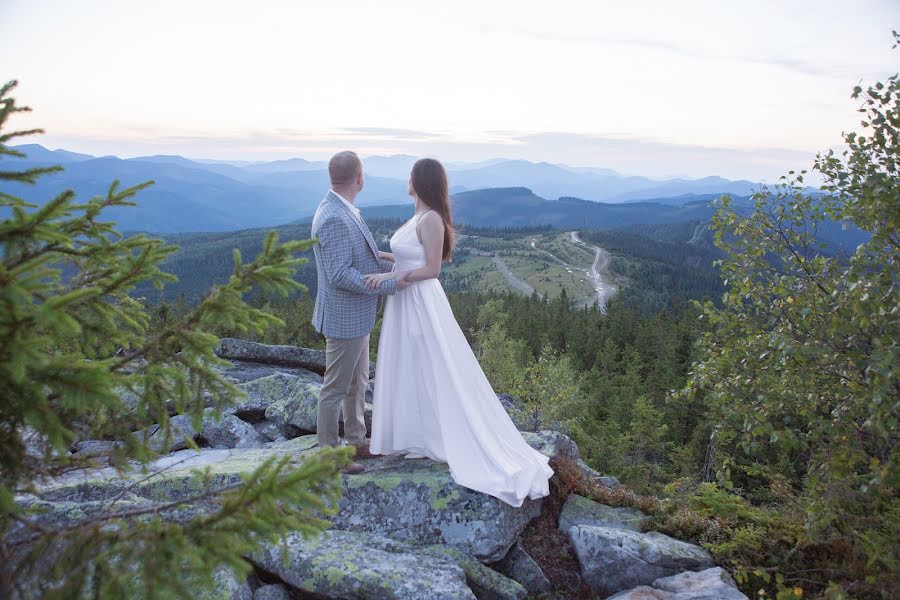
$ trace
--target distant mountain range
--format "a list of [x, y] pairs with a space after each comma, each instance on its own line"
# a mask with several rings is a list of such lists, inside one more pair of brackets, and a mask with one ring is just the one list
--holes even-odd
[[[552, 200], [546, 199], [523, 187], [512, 187], [476, 190], [453, 194], [453, 217], [458, 224], [494, 228], [514, 228], [550, 225], [556, 228], [598, 228], [609, 229], [641, 224], [661, 224], [708, 220], [715, 210], [711, 201], [718, 195], [679, 203], [669, 203], [662, 201], [615, 203], [603, 203], [568, 197]], [[407, 219], [413, 212], [412, 205], [397, 205], [362, 207], [362, 214], [369, 219]], [[733, 197], [737, 206], [749, 206], [749, 196]]]
[[[36, 186], [12, 184], [10, 192], [37, 203], [44, 202], [66, 189], [74, 189], [81, 199], [104, 193], [115, 178], [125, 187], [152, 179], [157, 183], [137, 197], [137, 207], [111, 210], [109, 214], [123, 230], [139, 230], [163, 233], [198, 231], [225, 231], [295, 222], [311, 215], [329, 185], [326, 163], [298, 158], [267, 162], [193, 160], [170, 154], [123, 159], [112, 156], [98, 157], [30, 144], [16, 147], [27, 158], [3, 160], [0, 170], [61, 163], [65, 171], [42, 178]], [[595, 220], [591, 202], [634, 203], [625, 213], [655, 209], [656, 204], [668, 206], [660, 217], [648, 216], [655, 223], [657, 218], [667, 219], [677, 207], [727, 193], [740, 196], [751, 194], [759, 185], [746, 181], [731, 181], [714, 176], [696, 180], [676, 179], [660, 181], [639, 177], [626, 177], [608, 169], [580, 168], [518, 160], [497, 159], [474, 164], [447, 162], [452, 191], [467, 207], [504, 198], [504, 206], [480, 206], [481, 214], [494, 214], [501, 226], [517, 224], [499, 222], [505, 217], [533, 222], [540, 215], [551, 223], [583, 219]], [[408, 173], [416, 157], [404, 155], [366, 157], [366, 185], [358, 200], [360, 207], [408, 204], [407, 187]], [[539, 213], [516, 217], [508, 203], [512, 197], [528, 206], [527, 197], [543, 202]], [[652, 206], [634, 201], [653, 198]], [[491, 191], [484, 188], [507, 188], [507, 191]], [[462, 208], [461, 216], [476, 209]], [[690, 214], [699, 210], [695, 207], [684, 210]], [[529, 190], [509, 192], [512, 188]]]

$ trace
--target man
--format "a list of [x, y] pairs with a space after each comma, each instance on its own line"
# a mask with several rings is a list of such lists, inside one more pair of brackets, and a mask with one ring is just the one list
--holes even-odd
[[[318, 404], [317, 435], [320, 447], [339, 445], [338, 427], [339, 413], [343, 407], [345, 441], [356, 447], [356, 456], [363, 458], [373, 456], [369, 453], [364, 416], [364, 405], [369, 373], [369, 335], [374, 326], [378, 296], [392, 293], [409, 285], [386, 280], [375, 290], [367, 288], [363, 280], [363, 275], [390, 271], [394, 263], [379, 258], [375, 240], [353, 203], [363, 186], [363, 172], [361, 160], [354, 152], [346, 151], [333, 155], [328, 164], [331, 188], [319, 205], [313, 219], [311, 234], [319, 243], [314, 247], [318, 286], [312, 322], [316, 330], [326, 337], [326, 370]], [[365, 471], [361, 464], [352, 461], [343, 471], [352, 474]]]

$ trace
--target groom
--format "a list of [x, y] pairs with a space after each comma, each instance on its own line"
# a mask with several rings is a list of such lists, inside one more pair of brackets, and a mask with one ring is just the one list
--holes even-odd
[[[374, 326], [378, 296], [392, 293], [410, 284], [387, 280], [374, 290], [367, 288], [363, 280], [364, 275], [390, 271], [394, 265], [391, 261], [380, 259], [375, 241], [353, 202], [363, 186], [363, 172], [361, 160], [354, 152], [344, 151], [334, 155], [328, 165], [331, 188], [319, 205], [312, 222], [311, 236], [319, 241], [314, 247], [318, 286], [312, 322], [316, 330], [326, 337], [326, 370], [318, 404], [317, 435], [320, 447], [340, 445], [338, 427], [339, 413], [343, 407], [344, 431], [346, 442], [356, 447], [356, 456], [363, 458], [373, 456], [369, 453], [364, 416], [364, 405], [369, 373], [369, 335]], [[351, 462], [343, 471], [352, 474], [364, 471], [362, 464]]]

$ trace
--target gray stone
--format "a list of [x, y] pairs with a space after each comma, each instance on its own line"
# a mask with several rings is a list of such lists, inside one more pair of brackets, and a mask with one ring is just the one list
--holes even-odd
[[253, 600], [291, 600], [292, 597], [287, 587], [280, 584], [273, 584], [271, 585], [266, 585], [259, 588], [254, 592]]
[[280, 441], [286, 439], [280, 427], [274, 422], [267, 420], [263, 420], [253, 424], [254, 429], [262, 436], [269, 441]]
[[321, 374], [325, 372], [325, 354], [323, 350], [317, 350], [285, 345], [269, 345], [232, 338], [222, 338], [219, 345], [215, 350], [216, 355], [221, 358], [233, 360], [248, 361], [273, 365], [303, 368]]
[[596, 482], [605, 487], [611, 489], [615, 488], [621, 485], [616, 477], [607, 475], [603, 475], [589, 466], [585, 461], [579, 458], [577, 461], [577, 465], [582, 475], [590, 481]]
[[114, 448], [123, 446], [123, 442], [119, 441], [105, 440], [84, 440], [76, 443], [73, 448], [74, 453], [88, 455], [102, 455], [111, 452]]
[[[301, 368], [322, 375], [325, 371], [325, 351], [286, 345], [269, 345], [232, 338], [222, 338], [215, 352], [218, 357], [233, 361], [261, 363], [267, 365], [274, 365], [285, 367]], [[370, 377], [374, 377], [376, 371], [374, 362], [370, 361]]]
[[642, 586], [618, 593], [610, 598], [618, 600], [748, 600], [748, 597], [738, 590], [733, 580], [725, 570], [719, 567], [715, 567], [698, 572], [685, 572], [675, 575], [655, 580], [651, 586]]
[[559, 529], [567, 532], [573, 525], [588, 525], [627, 529], [640, 532], [642, 523], [646, 517], [641, 511], [630, 508], [616, 508], [601, 504], [576, 494], [571, 494], [567, 499], [560, 514], [559, 521]]
[[496, 396], [506, 410], [517, 429], [521, 431], [538, 431], [543, 429], [540, 415], [535, 411], [529, 411], [523, 402], [517, 398], [508, 394], [502, 393]]
[[329, 599], [392, 600], [417, 600], [423, 598], [438, 600], [474, 600], [475, 596], [467, 586], [465, 573], [454, 561], [419, 554], [413, 546], [375, 535], [329, 530], [316, 539], [304, 539], [298, 534], [289, 534], [286, 541], [287, 564], [282, 559], [282, 547], [277, 544], [268, 544], [260, 551], [253, 554], [251, 560], [265, 570], [275, 574], [292, 587]]
[[293, 427], [303, 432], [316, 432], [318, 398], [322, 385], [300, 379], [279, 374], [255, 381], [251, 383], [258, 388], [271, 390], [266, 395], [270, 401], [265, 410], [265, 418], [273, 422], [284, 431], [287, 426]]
[[229, 569], [220, 567], [214, 574], [215, 584], [213, 588], [208, 590], [203, 590], [196, 595], [197, 600], [253, 600], [253, 593], [249, 585], [246, 580], [237, 578]]
[[259, 447], [270, 440], [265, 438], [250, 424], [231, 414], [220, 414], [217, 419], [214, 408], [209, 408], [204, 411], [203, 423], [200, 434], [210, 447], [217, 448], [240, 448]]
[[530, 594], [538, 594], [551, 590], [551, 584], [536, 561], [532, 558], [518, 541], [508, 553], [495, 567], [501, 573], [521, 584]]
[[[366, 472], [344, 477], [344, 491], [338, 514], [332, 517], [335, 528], [382, 535], [420, 545], [442, 544], [453, 546], [474, 556], [483, 562], [494, 562], [504, 557], [531, 519], [540, 513], [541, 500], [526, 499], [521, 507], [513, 507], [491, 496], [455, 484], [447, 465], [426, 459], [408, 460], [394, 454], [365, 460]], [[116, 496], [126, 490], [138, 501], [154, 503], [171, 501], [195, 495], [206, 488], [195, 469], [208, 468], [212, 486], [224, 486], [241, 482], [241, 474], [251, 471], [268, 458], [289, 455], [292, 464], [298, 464], [317, 447], [316, 436], [308, 435], [255, 448], [183, 450], [161, 458], [148, 465], [149, 478], [137, 474], [121, 477], [111, 468], [74, 472], [56, 480], [40, 494], [45, 501], [102, 501]], [[566, 452], [578, 452], [572, 442], [557, 432], [526, 433], [522, 435], [529, 444], [551, 457]]]
[[523, 600], [528, 596], [528, 592], [522, 585], [480, 562], [473, 556], [455, 548], [441, 545], [433, 545], [416, 549], [420, 553], [451, 559], [462, 568], [465, 573], [468, 585], [478, 600]]
[[193, 425], [191, 415], [175, 415], [169, 421], [171, 430], [168, 442], [164, 439], [164, 435], [159, 425], [155, 424], [151, 426], [133, 433], [140, 440], [145, 441], [150, 448], [158, 452], [171, 452], [188, 448], [187, 440], [194, 438], [198, 433]]
[[298, 386], [312, 384], [314, 380], [305, 379], [289, 373], [277, 372], [247, 382], [236, 385], [246, 394], [232, 406], [227, 409], [230, 413], [237, 415], [248, 422], [256, 422], [264, 419], [266, 410], [274, 403], [291, 394]]
[[708, 552], [698, 546], [684, 542], [656, 532], [641, 533], [623, 529], [585, 525], [575, 525], [569, 531], [582, 571], [585, 582], [599, 593], [611, 594], [638, 586], [650, 584], [657, 579], [687, 571], [696, 571], [715, 566]]
[[740, 592], [728, 572], [720, 567], [716, 567], [697, 572], [684, 572], [676, 575], [658, 579], [653, 582], [652, 587], [673, 594], [672, 600], [705, 600], [710, 599], [733, 600], [748, 600], [747, 596]]
[[632, 589], [620, 592], [608, 597], [607, 600], [671, 600], [671, 595], [670, 593], [655, 589], [645, 585], [636, 587]]
[[245, 383], [274, 374], [281, 373], [313, 381], [321, 381], [322, 377], [319, 373], [303, 368], [267, 364], [256, 362], [236, 360], [231, 360], [227, 366], [219, 369], [227, 379], [235, 383]]
[[[287, 437], [294, 437], [298, 434], [313, 433], [317, 430], [318, 401], [322, 386], [320, 381], [314, 381], [280, 373], [241, 385], [248, 394], [248, 398], [237, 405], [234, 411], [238, 414], [261, 410], [265, 406], [263, 414], [265, 419], [272, 422]], [[371, 420], [373, 404], [367, 403], [364, 414], [367, 430], [371, 431]]]

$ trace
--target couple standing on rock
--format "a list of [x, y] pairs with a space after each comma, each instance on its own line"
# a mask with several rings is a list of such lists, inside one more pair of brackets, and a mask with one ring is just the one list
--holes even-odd
[[[527, 445], [498, 399], [459, 327], [438, 278], [442, 262], [450, 259], [453, 241], [448, 180], [443, 165], [434, 159], [421, 159], [412, 168], [408, 192], [415, 202], [415, 213], [390, 238], [391, 252], [381, 252], [354, 202], [364, 183], [363, 164], [355, 153], [347, 151], [334, 155], [327, 165], [332, 186], [318, 207], [312, 223], [318, 287], [312, 324], [326, 339], [326, 369], [318, 405], [317, 430], [319, 446], [339, 446], [338, 419], [343, 408], [345, 442], [356, 447], [356, 457], [401, 453], [407, 458], [426, 458], [447, 464], [457, 484], [492, 495], [513, 506], [520, 506], [526, 497], [533, 499], [549, 495], [549, 479], [553, 474], [546, 456]], [[378, 296], [387, 296], [378, 348], [378, 365], [374, 391], [371, 442], [366, 440], [364, 402], [369, 374], [369, 336], [374, 326]], [[363, 465], [353, 462], [344, 471], [351, 474], [364, 471]]]

